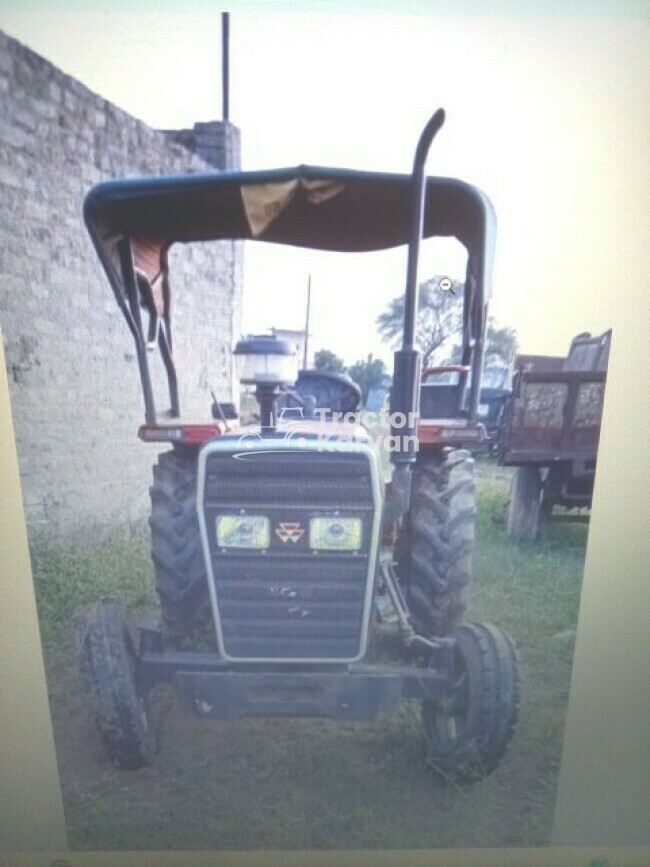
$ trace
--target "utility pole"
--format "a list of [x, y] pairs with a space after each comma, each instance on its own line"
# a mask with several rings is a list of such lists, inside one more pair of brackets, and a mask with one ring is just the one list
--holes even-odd
[[229, 120], [229, 12], [223, 12], [222, 15], [222, 79], [222, 120], [226, 122]]
[[308, 275], [307, 292], [306, 312], [305, 335], [304, 350], [303, 365], [303, 369], [307, 370], [309, 336], [310, 318], [311, 283], [311, 274]]

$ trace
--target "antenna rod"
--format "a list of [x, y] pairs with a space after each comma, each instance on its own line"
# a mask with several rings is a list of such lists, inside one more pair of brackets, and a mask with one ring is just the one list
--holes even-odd
[[225, 122], [229, 120], [229, 12], [223, 12], [222, 15], [222, 118]]
[[304, 348], [303, 369], [307, 370], [309, 336], [310, 316], [311, 286], [311, 274], [308, 275], [307, 294], [306, 313], [305, 336]]

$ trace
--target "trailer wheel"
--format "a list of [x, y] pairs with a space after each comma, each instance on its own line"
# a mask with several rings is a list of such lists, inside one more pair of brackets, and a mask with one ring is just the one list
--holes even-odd
[[152, 762], [155, 754], [155, 740], [147, 710], [146, 697], [139, 693], [135, 680], [135, 651], [129, 630], [117, 606], [106, 603], [95, 603], [76, 615], [77, 647], [82, 678], [91, 700], [93, 713], [107, 754], [116, 767], [134, 770]]
[[467, 623], [460, 626], [456, 633], [457, 642], [454, 657], [454, 686], [450, 695], [439, 701], [423, 701], [422, 712], [427, 742], [426, 762], [438, 775], [456, 782], [474, 782], [483, 778], [497, 767], [512, 737], [519, 713], [520, 691], [519, 659], [513, 639], [503, 630], [489, 624]]
[[433, 636], [450, 635], [459, 623], [466, 608], [466, 597], [473, 575], [476, 509], [474, 477], [474, 461], [467, 450], [446, 450], [420, 457], [414, 469], [410, 509], [396, 547], [397, 568], [414, 628], [422, 634]]
[[181, 638], [206, 621], [209, 615], [209, 594], [196, 506], [197, 480], [197, 453], [195, 449], [177, 449], [159, 455], [158, 462], [153, 469], [153, 484], [150, 489], [151, 511], [149, 522], [151, 530], [151, 551], [155, 574], [155, 587], [160, 599], [162, 619], [170, 638]]
[[536, 466], [522, 466], [516, 468], [512, 478], [507, 518], [507, 535], [515, 540], [525, 542], [532, 542], [536, 540], [539, 534], [541, 514], [541, 499], [542, 487], [540, 471]]

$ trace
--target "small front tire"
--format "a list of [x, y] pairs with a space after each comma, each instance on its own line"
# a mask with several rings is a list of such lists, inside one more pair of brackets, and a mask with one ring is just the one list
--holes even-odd
[[492, 625], [477, 623], [464, 623], [455, 631], [456, 645], [454, 657], [454, 683], [451, 693], [439, 701], [423, 701], [422, 711], [427, 745], [427, 763], [440, 776], [456, 782], [475, 782], [495, 770], [511, 739], [518, 719], [520, 696], [520, 679], [518, 654], [512, 638], [503, 630]]
[[146, 697], [139, 692], [136, 682], [136, 654], [128, 627], [117, 606], [109, 603], [95, 603], [77, 614], [75, 618], [78, 656], [83, 681], [91, 701], [93, 713], [108, 757], [118, 768], [134, 770], [151, 763], [155, 755], [155, 739], [147, 710]]

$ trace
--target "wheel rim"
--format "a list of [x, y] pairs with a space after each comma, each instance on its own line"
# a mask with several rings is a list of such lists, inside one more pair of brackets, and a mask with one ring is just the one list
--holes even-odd
[[439, 702], [437, 710], [439, 723], [443, 729], [446, 737], [452, 744], [462, 739], [467, 729], [468, 716], [470, 703], [470, 689], [469, 674], [458, 651], [455, 656], [455, 667], [457, 674], [449, 695]]
[[125, 651], [127, 656], [133, 691], [136, 701], [136, 709], [144, 734], [149, 735], [149, 724], [148, 707], [146, 697], [142, 696], [138, 686], [135, 655], [135, 651], [131, 637], [127, 630], [124, 632], [124, 639]]

